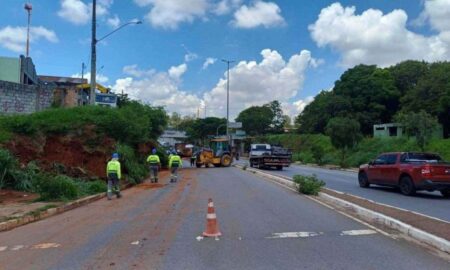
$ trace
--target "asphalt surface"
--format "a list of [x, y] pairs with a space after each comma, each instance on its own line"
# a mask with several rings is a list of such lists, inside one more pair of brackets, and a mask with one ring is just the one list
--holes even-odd
[[[0, 269], [226, 269], [435, 269], [450, 269], [450, 263], [432, 254], [423, 248], [402, 240], [396, 240], [373, 231], [368, 235], [342, 235], [345, 231], [358, 232], [371, 229], [363, 225], [292, 191], [257, 177], [250, 173], [234, 168], [184, 169], [179, 183], [168, 184], [166, 179], [162, 185], [145, 184], [125, 191], [123, 199], [101, 200], [74, 210], [0, 234]], [[205, 228], [208, 197], [214, 200], [219, 226], [223, 236], [218, 239], [199, 237]], [[279, 238], [291, 236], [285, 232], [301, 232], [302, 238]]]
[[[397, 189], [372, 185], [369, 189], [360, 188], [358, 184], [357, 172], [352, 172], [337, 170], [332, 170], [306, 166], [296, 165], [291, 165], [291, 167], [285, 168], [281, 171], [270, 169], [262, 170], [265, 172], [276, 175], [281, 175], [291, 177], [295, 175], [304, 175], [308, 176], [315, 175], [326, 183], [326, 187], [339, 191], [362, 197], [377, 202], [401, 208], [444, 220], [450, 222], [450, 200], [441, 196], [439, 192], [434, 192], [420, 191], [414, 196], [410, 197], [402, 195]], [[248, 164], [247, 160], [239, 160], [237, 164]]]

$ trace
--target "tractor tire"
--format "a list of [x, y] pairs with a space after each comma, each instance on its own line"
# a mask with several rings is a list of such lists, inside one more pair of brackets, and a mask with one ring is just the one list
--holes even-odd
[[224, 167], [230, 167], [232, 162], [232, 157], [230, 155], [226, 154], [224, 154], [221, 159], [221, 165]]

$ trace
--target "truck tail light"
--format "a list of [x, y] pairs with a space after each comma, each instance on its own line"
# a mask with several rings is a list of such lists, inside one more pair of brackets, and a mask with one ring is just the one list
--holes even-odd
[[424, 166], [421, 170], [421, 172], [422, 176], [426, 177], [430, 177], [432, 174], [432, 172], [431, 167], [427, 166]]

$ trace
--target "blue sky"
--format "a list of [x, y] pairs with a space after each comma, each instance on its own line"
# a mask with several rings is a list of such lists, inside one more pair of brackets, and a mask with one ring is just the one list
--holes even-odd
[[[363, 1], [287, 0], [99, 0], [100, 12], [98, 20], [98, 38], [122, 23], [137, 19], [142, 20], [144, 24], [127, 27], [116, 33], [98, 45], [98, 71], [103, 77], [98, 79], [117, 91], [124, 90], [134, 97], [156, 105], [166, 106], [168, 110], [188, 114], [196, 113], [199, 107], [203, 116], [206, 107], [207, 115], [224, 116], [225, 79], [224, 74], [226, 67], [219, 59], [225, 58], [235, 60], [231, 74], [231, 110], [233, 116], [246, 107], [280, 99], [283, 103], [286, 113], [295, 116], [321, 89], [330, 89], [345, 69], [360, 63], [388, 66], [407, 59], [434, 61], [448, 60], [450, 56], [450, 0], [367, 0]], [[39, 74], [69, 76], [81, 73], [81, 63], [90, 64], [90, 31], [89, 12], [90, 0], [31, 0], [33, 7], [32, 25], [37, 28], [32, 31], [31, 54]], [[24, 51], [24, 27], [27, 19], [22, 0], [0, 0], [0, 55], [16, 57]], [[203, 69], [206, 58], [217, 59], [214, 63]]]

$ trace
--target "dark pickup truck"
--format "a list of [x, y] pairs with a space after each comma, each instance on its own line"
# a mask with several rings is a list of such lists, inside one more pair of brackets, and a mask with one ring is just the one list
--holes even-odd
[[417, 190], [436, 191], [440, 191], [444, 197], [450, 198], [450, 163], [443, 161], [439, 155], [428, 153], [401, 152], [399, 153], [386, 153], [382, 154], [368, 164], [361, 165], [359, 169], [358, 180], [361, 187], [366, 188], [373, 184], [387, 186], [399, 187], [401, 192], [405, 195], [414, 195]]

